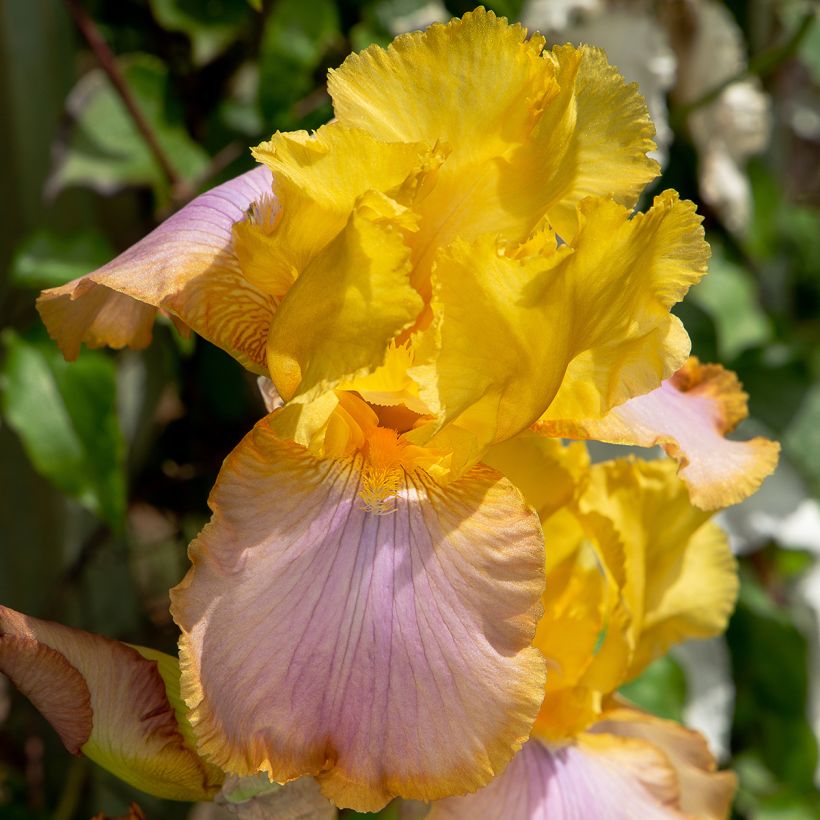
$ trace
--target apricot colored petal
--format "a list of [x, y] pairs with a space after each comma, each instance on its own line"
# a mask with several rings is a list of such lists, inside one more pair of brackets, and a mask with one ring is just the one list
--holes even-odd
[[401, 331], [411, 325], [422, 308], [421, 298], [410, 284], [410, 252], [397, 225], [401, 217], [400, 206], [384, 195], [373, 192], [360, 198], [344, 230], [312, 262], [285, 296], [272, 322], [267, 350], [267, 360], [271, 378], [281, 396], [287, 401], [298, 394], [316, 396], [348, 380], [375, 370], [384, 362], [391, 340]]
[[484, 467], [443, 489], [419, 471], [404, 475], [392, 514], [368, 514], [358, 497], [361, 469], [352, 459], [317, 460], [297, 445], [276, 439], [268, 417], [260, 422], [226, 461], [211, 498], [214, 518], [190, 548], [194, 567], [172, 594], [172, 612], [182, 631], [182, 688], [202, 751], [225, 770], [241, 775], [263, 770], [279, 782], [312, 773], [335, 804], [374, 811], [395, 795], [428, 800], [481, 787], [500, 771], [525, 740], [543, 698], [544, 661], [531, 646], [543, 587], [543, 541], [538, 521], [510, 484]]
[[[333, 122], [310, 134], [304, 131], [274, 134], [270, 141], [261, 144], [252, 151], [256, 159], [267, 166], [273, 174], [275, 191], [282, 208], [276, 225], [267, 229], [265, 240], [255, 253], [259, 258], [258, 264], [243, 266], [253, 282], [266, 292], [283, 294], [282, 283], [294, 281], [315, 257], [345, 226], [358, 199], [368, 191], [390, 192], [398, 188], [424, 164], [429, 149], [424, 145], [380, 141], [364, 131]], [[248, 226], [239, 225], [237, 229], [240, 247], [246, 247]]]
[[[26, 616], [0, 606], [0, 672], [6, 673], [53, 725], [70, 752], [84, 754], [134, 787], [163, 798], [189, 801], [209, 799], [218, 791], [222, 773], [202, 761], [185, 741], [184, 734], [156, 663], [143, 657], [137, 650], [107, 638]], [[178, 674], [176, 658], [164, 657]]]
[[739, 502], [753, 493], [776, 466], [779, 450], [779, 444], [759, 437], [746, 441], [731, 440], [725, 437], [746, 414], [746, 396], [734, 374], [717, 365], [701, 365], [696, 358], [691, 358], [684, 367], [652, 392], [634, 398], [615, 408], [602, 418], [585, 420], [550, 420], [539, 424], [539, 429], [548, 435], [570, 438], [590, 439], [649, 447], [659, 445], [680, 464], [680, 476], [688, 486], [693, 503], [704, 509], [714, 509]]
[[257, 199], [271, 195], [271, 175], [261, 167], [229, 181], [194, 199], [138, 243], [98, 270], [65, 285], [42, 292], [37, 304], [44, 323], [67, 359], [75, 359], [83, 342], [90, 346], [143, 347], [150, 342], [152, 322], [158, 307], [169, 311], [196, 332], [231, 353], [244, 364], [258, 370], [264, 362], [264, 347], [273, 306], [269, 297], [244, 280], [232, 244], [232, 225], [245, 217], [246, 210]]
[[502, 154], [511, 146], [527, 137], [540, 107], [556, 92], [553, 65], [539, 57], [545, 40], [538, 34], [527, 40], [527, 30], [480, 8], [444, 25], [435, 23], [425, 31], [398, 36], [386, 50], [375, 45], [348, 57], [339, 69], [329, 72], [328, 86], [338, 121], [361, 129], [384, 141], [444, 143], [453, 149], [448, 163], [481, 162]]
[[736, 565], [724, 533], [709, 520], [709, 514], [694, 507], [682, 482], [675, 476], [675, 464], [664, 460], [653, 461], [617, 460], [592, 467], [589, 484], [579, 506], [589, 516], [601, 516], [612, 522], [624, 545], [626, 578], [623, 592], [633, 617], [637, 643], [628, 674], [632, 677], [653, 660], [664, 654], [672, 644], [688, 639], [711, 637], [724, 631], [736, 599], [738, 587]]
[[681, 810], [688, 817], [695, 817], [704, 820], [722, 820], [729, 815], [732, 801], [737, 785], [735, 774], [726, 771], [716, 772], [716, 762], [703, 736], [672, 721], [664, 720], [633, 709], [623, 708], [609, 711], [590, 731], [646, 741], [663, 751], [676, 771], [680, 789]]
[[582, 734], [574, 742], [560, 746], [549, 746], [534, 738], [527, 743], [501, 776], [476, 794], [444, 800], [434, 805], [428, 820], [461, 820], [515, 818], [519, 820], [633, 820], [684, 820], [678, 806], [678, 787], [674, 770], [665, 755], [650, 744], [642, 741], [611, 736]]

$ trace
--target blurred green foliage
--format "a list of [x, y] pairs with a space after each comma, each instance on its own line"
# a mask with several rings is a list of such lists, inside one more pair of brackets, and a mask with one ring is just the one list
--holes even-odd
[[[131, 93], [174, 173], [170, 179], [58, 0], [9, 0], [0, 7], [0, 143], [6, 171], [0, 177], [5, 219], [0, 220], [0, 310], [4, 327], [0, 371], [0, 601], [14, 608], [173, 652], [176, 634], [167, 612], [167, 589], [185, 573], [185, 546], [207, 519], [207, 495], [223, 458], [263, 411], [253, 380], [226, 355], [199, 339], [185, 341], [165, 322], [157, 325], [153, 347], [141, 352], [83, 351], [75, 363], [67, 365], [41, 329], [33, 306], [37, 291], [89, 272], [148, 231], [162, 218], [201, 190], [253, 166], [247, 148], [275, 131], [316, 127], [332, 115], [324, 75], [350, 52], [429, 21], [432, 13], [462, 14], [474, 3], [451, 0], [439, 6], [415, 0], [83, 0], [115, 56]], [[761, 78], [773, 102], [770, 147], [746, 170], [753, 201], [752, 223], [744, 234], [733, 233], [701, 202], [713, 251], [711, 274], [680, 309], [698, 355], [736, 369], [751, 395], [751, 429], [779, 438], [796, 477], [779, 505], [787, 511], [820, 492], [820, 26], [815, 24], [798, 48]], [[727, 637], [737, 695], [730, 762], [740, 774], [737, 816], [766, 820], [820, 817], [815, 778], [818, 746], [807, 719], [810, 703], [820, 712], [817, 635], [805, 583], [817, 556], [781, 550], [769, 534], [742, 560], [743, 592]], [[69, 759], [48, 727], [23, 699], [0, 688], [0, 815], [5, 818], [86, 817], [99, 810], [118, 815], [135, 798], [152, 818], [186, 817], [190, 808], [139, 796], [84, 761]], [[731, 0], [728, 4], [752, 55], [763, 52], [796, 26], [807, 6], [795, 0]], [[686, 676], [674, 660], [664, 659], [627, 687], [625, 694], [657, 714], [680, 719], [687, 699]], [[697, 154], [684, 125], [679, 126], [660, 188], [671, 186], [698, 202]], [[522, 12], [521, 0], [499, 0], [486, 5], [514, 18]]]

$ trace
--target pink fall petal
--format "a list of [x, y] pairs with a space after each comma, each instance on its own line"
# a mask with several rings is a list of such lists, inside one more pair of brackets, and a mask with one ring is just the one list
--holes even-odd
[[262, 420], [226, 461], [210, 501], [215, 516], [191, 547], [192, 570], [172, 594], [172, 612], [181, 629], [182, 690], [202, 752], [228, 771], [242, 775], [265, 769], [278, 782], [315, 773], [326, 796], [338, 804], [372, 812], [396, 795], [426, 800], [477, 789], [501, 771], [528, 735], [543, 696], [544, 660], [530, 645], [541, 609], [539, 600], [543, 587], [543, 540], [537, 518], [502, 476], [482, 466], [444, 489], [419, 470], [404, 475], [392, 514], [366, 513], [358, 496], [360, 464], [352, 459], [316, 460], [298, 445], [276, 439], [268, 417]]
[[689, 489], [692, 502], [702, 509], [711, 510], [737, 503], [750, 496], [776, 467], [779, 450], [779, 444], [760, 437], [745, 441], [731, 440], [725, 437], [747, 415], [746, 396], [734, 374], [717, 365], [700, 364], [695, 357], [656, 390], [632, 399], [612, 410], [601, 419], [548, 421], [538, 422], [535, 430], [550, 436], [578, 439], [592, 439], [613, 443], [650, 447], [659, 445], [680, 463], [679, 474]]
[[683, 815], [677, 810], [678, 792], [674, 772], [662, 753], [649, 744], [638, 741], [600, 736], [581, 735], [579, 739], [562, 746], [550, 747], [536, 739], [531, 739], [499, 778], [476, 794], [444, 800], [434, 805], [428, 820], [589, 820], [683, 820]]
[[272, 177], [268, 169], [260, 167], [235, 178], [197, 197], [141, 240], [100, 269], [60, 287], [44, 291], [37, 304], [44, 323], [67, 359], [75, 359], [83, 342], [92, 347], [144, 347], [150, 342], [152, 325], [158, 308], [167, 311], [198, 333], [223, 348], [253, 370], [263, 370], [265, 342], [274, 304], [269, 296], [245, 281], [232, 245], [232, 225], [243, 219], [250, 204], [272, 194]]

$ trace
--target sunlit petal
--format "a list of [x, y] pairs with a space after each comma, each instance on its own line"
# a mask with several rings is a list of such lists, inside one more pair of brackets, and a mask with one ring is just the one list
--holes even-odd
[[284, 298], [272, 322], [267, 353], [270, 376], [285, 401], [297, 394], [320, 394], [332, 389], [343, 380], [371, 372], [383, 364], [389, 344], [398, 333], [412, 324], [422, 307], [421, 297], [410, 285], [410, 253], [400, 229], [401, 207], [384, 195], [372, 191], [359, 199], [344, 230], [313, 260]]
[[[429, 150], [425, 145], [381, 142], [366, 132], [335, 122], [322, 127], [312, 134], [306, 132], [278, 133], [254, 149], [254, 156], [271, 170], [281, 211], [275, 224], [256, 231], [259, 246], [243, 260], [243, 272], [265, 292], [282, 295], [313, 259], [346, 225], [357, 201], [368, 191], [395, 192], [426, 163]], [[237, 243], [245, 248], [251, 240], [254, 226], [237, 225]]]
[[393, 510], [380, 515], [364, 510], [361, 464], [353, 459], [315, 460], [302, 447], [277, 440], [265, 418], [228, 458], [211, 499], [215, 517], [190, 548], [194, 567], [172, 594], [174, 617], [182, 629], [183, 691], [202, 750], [225, 769], [243, 775], [263, 769], [278, 781], [313, 773], [334, 803], [372, 811], [397, 794], [427, 800], [480, 787], [501, 770], [528, 734], [543, 695], [544, 661], [531, 646], [543, 583], [543, 542], [536, 516], [526, 508], [517, 492], [494, 472], [481, 468], [443, 489], [418, 469], [398, 476]]
[[453, 149], [453, 158], [458, 164], [490, 159], [528, 136], [538, 111], [548, 97], [556, 93], [552, 65], [539, 57], [545, 41], [539, 34], [527, 40], [527, 30], [480, 8], [444, 25], [436, 24], [424, 31], [398, 36], [386, 51], [376, 45], [348, 57], [339, 69], [330, 72], [328, 86], [338, 121], [362, 129], [385, 141], [445, 143]]
[[245, 217], [246, 210], [256, 200], [271, 195], [271, 177], [267, 169], [258, 168], [202, 194], [125, 252], [98, 270], [58, 288], [42, 292], [37, 306], [50, 333], [68, 359], [76, 358], [81, 344], [142, 347], [150, 342], [152, 321], [158, 307], [171, 312], [196, 332], [225, 349], [250, 368], [259, 370], [264, 362], [264, 350], [273, 302], [243, 277], [232, 244], [232, 225]]
[[703, 736], [676, 723], [631, 708], [616, 708], [605, 713], [602, 720], [592, 727], [591, 732], [646, 741], [663, 751], [675, 770], [679, 785], [681, 811], [688, 817], [696, 817], [705, 820], [722, 820], [729, 815], [732, 801], [737, 785], [737, 778], [732, 772], [716, 772], [716, 762]]
[[692, 502], [705, 509], [713, 509], [739, 502], [753, 493], [776, 466], [779, 448], [777, 443], [759, 437], [748, 441], [736, 441], [724, 437], [747, 415], [746, 396], [734, 374], [717, 365], [703, 365], [692, 357], [684, 367], [652, 392], [635, 398], [612, 410], [601, 419], [575, 420], [552, 420], [539, 423], [538, 429], [548, 435], [570, 438], [595, 439], [614, 443], [638, 445], [648, 447], [660, 445], [680, 463], [680, 475], [689, 488]]
[[603, 516], [612, 523], [624, 546], [626, 572], [623, 593], [629, 604], [637, 643], [629, 672], [631, 678], [650, 662], [664, 654], [672, 644], [688, 639], [712, 637], [724, 630], [736, 599], [738, 587], [736, 565], [724, 533], [709, 519], [711, 515], [694, 507], [682, 482], [676, 477], [674, 464], [666, 460], [648, 462], [622, 459], [597, 465], [591, 471], [590, 482], [578, 506], [586, 515]]
[[658, 175], [658, 164], [646, 155], [656, 147], [653, 138], [655, 131], [644, 100], [635, 83], [627, 84], [617, 69], [609, 63], [603, 50], [592, 47], [555, 46], [548, 58], [555, 64], [560, 94], [547, 108], [528, 147], [532, 172], [540, 165], [544, 169], [535, 177], [551, 196], [548, 213], [551, 225], [564, 239], [569, 240], [579, 227], [575, 207], [587, 196], [609, 196], [631, 209], [645, 185]]
[[442, 408], [438, 419], [412, 432], [414, 442], [440, 446], [453, 441], [453, 433], [442, 426], [451, 424], [469, 436], [466, 452], [454, 457], [454, 469], [475, 462], [489, 445], [510, 438], [540, 418], [590, 418], [633, 396], [653, 389], [682, 364], [689, 352], [689, 341], [678, 320], [668, 311], [704, 273], [708, 251], [694, 206], [670, 191], [658, 196], [649, 212], [631, 217], [628, 210], [608, 199], [586, 199], [581, 207], [582, 226], [572, 243], [558, 247], [551, 233], [518, 249], [501, 248], [490, 235], [470, 244], [458, 240], [439, 254], [434, 274], [434, 323], [421, 343], [420, 351], [429, 351], [427, 360], [420, 355], [410, 372], [428, 406]]

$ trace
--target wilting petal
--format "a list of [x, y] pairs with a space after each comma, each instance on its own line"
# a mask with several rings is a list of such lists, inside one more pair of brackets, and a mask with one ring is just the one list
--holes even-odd
[[623, 459], [596, 465], [591, 470], [589, 483], [579, 505], [586, 516], [603, 517], [609, 520], [617, 531], [624, 546], [626, 572], [623, 592], [631, 611], [637, 647], [629, 669], [629, 677], [634, 676], [650, 662], [664, 654], [672, 644], [688, 639], [711, 637], [724, 631], [736, 599], [738, 587], [736, 564], [725, 535], [710, 519], [709, 514], [692, 506], [685, 487], [675, 475], [674, 463], [664, 460], [648, 462]]
[[734, 441], [723, 437], [747, 416], [746, 396], [734, 374], [717, 365], [702, 365], [693, 356], [681, 369], [654, 391], [631, 399], [599, 419], [577, 420], [552, 420], [540, 422], [537, 429], [548, 435], [569, 438], [590, 439], [649, 447], [660, 445], [681, 464], [680, 475], [689, 488], [692, 501], [703, 509], [714, 509], [739, 502], [751, 495], [776, 466], [779, 449], [778, 444], [759, 437], [748, 441]]
[[530, 740], [503, 773], [486, 788], [474, 794], [441, 801], [433, 806], [428, 820], [507, 820], [628, 820], [684, 820], [679, 808], [679, 791], [675, 771], [664, 754], [649, 743], [637, 740], [585, 733], [569, 744], [551, 748], [535, 738]]
[[728, 816], [737, 783], [735, 775], [730, 772], [717, 772], [715, 759], [711, 753], [703, 736], [672, 721], [661, 719], [634, 709], [618, 708], [605, 713], [604, 718], [592, 728], [592, 732], [637, 739], [646, 741], [663, 751], [676, 771], [680, 792], [680, 809], [687, 817], [720, 820]]
[[[202, 761], [185, 741], [185, 729], [179, 723], [157, 665], [129, 646], [106, 638], [26, 616], [0, 606], [0, 670], [10, 678], [54, 726], [70, 751], [84, 754], [125, 781], [142, 790], [164, 798], [190, 801], [209, 799], [219, 788], [222, 773]], [[166, 675], [177, 661], [164, 655]]]
[[268, 170], [260, 167], [204, 193], [160, 225], [157, 229], [102, 268], [63, 286], [42, 292], [37, 306], [50, 333], [68, 359], [76, 358], [82, 341], [92, 346], [145, 346], [150, 340], [151, 323], [157, 308], [167, 309], [199, 334], [231, 353], [243, 363], [257, 370], [263, 365], [265, 344], [273, 304], [268, 296], [244, 280], [232, 244], [232, 225], [245, 217], [246, 210], [255, 200], [271, 196], [271, 176]]
[[544, 661], [531, 645], [543, 586], [543, 542], [538, 521], [513, 488], [496, 473], [482, 467], [443, 489], [418, 470], [402, 475], [392, 514], [367, 513], [359, 496], [360, 466], [352, 459], [316, 460], [299, 446], [276, 439], [266, 417], [227, 459], [211, 499], [215, 517], [191, 547], [192, 571], [172, 593], [172, 612], [182, 631], [182, 689], [202, 751], [228, 771], [247, 775], [263, 769], [279, 782], [313, 773], [334, 803], [375, 811], [396, 794], [427, 800], [480, 787], [500, 771], [527, 736], [543, 696]]
[[337, 820], [338, 813], [335, 807], [323, 796], [315, 779], [308, 777], [300, 778], [285, 785], [271, 784], [265, 774], [250, 778], [227, 777], [222, 792], [215, 798], [215, 803], [227, 806], [230, 813], [240, 820], [330, 820]]
[[580, 208], [583, 226], [571, 244], [556, 247], [554, 237], [505, 254], [489, 236], [469, 245], [459, 240], [439, 254], [434, 274], [436, 323], [427, 333], [427, 347], [436, 351], [429, 362], [420, 361], [409, 372], [422, 385], [421, 396], [429, 406], [443, 408], [437, 421], [412, 432], [415, 441], [441, 447], [441, 435], [453, 437], [442, 425], [451, 422], [472, 437], [472, 452], [453, 459], [454, 465], [474, 463], [488, 446], [511, 437], [540, 418], [586, 418], [600, 414], [629, 397], [652, 389], [681, 365], [689, 351], [689, 341], [678, 320], [668, 311], [704, 273], [708, 251], [694, 206], [670, 191], [658, 196], [649, 212], [631, 217], [628, 210], [608, 199], [586, 199]]
[[281, 396], [287, 401], [297, 394], [319, 394], [333, 388], [343, 380], [371, 372], [383, 364], [390, 342], [399, 332], [412, 324], [422, 307], [421, 297], [410, 285], [410, 252], [398, 227], [402, 216], [400, 206], [383, 194], [370, 192], [359, 199], [346, 227], [312, 262], [285, 296], [272, 322], [268, 344], [268, 364], [271, 378]]

